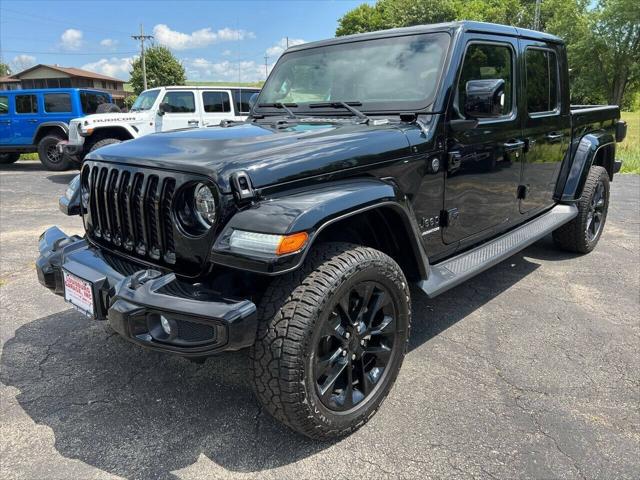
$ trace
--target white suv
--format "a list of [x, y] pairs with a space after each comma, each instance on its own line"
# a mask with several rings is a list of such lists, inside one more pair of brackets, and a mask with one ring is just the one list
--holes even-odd
[[249, 103], [251, 96], [259, 92], [259, 88], [233, 87], [208, 87], [170, 86], [146, 90], [140, 94], [128, 113], [113, 113], [95, 114], [71, 120], [69, 127], [69, 140], [58, 145], [59, 150], [80, 160], [89, 152], [108, 144], [117, 143], [152, 133], [187, 128], [214, 126], [219, 124], [223, 120], [245, 120], [250, 110]]

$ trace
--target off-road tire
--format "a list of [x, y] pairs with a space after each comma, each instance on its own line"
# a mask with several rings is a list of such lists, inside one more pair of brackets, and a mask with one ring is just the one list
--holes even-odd
[[67, 156], [59, 153], [52, 155], [51, 152], [56, 149], [56, 145], [64, 139], [57, 135], [47, 135], [40, 140], [37, 148], [40, 161], [48, 170], [55, 171], [65, 171], [70, 169], [74, 166], [74, 162]]
[[[255, 393], [265, 409], [275, 418], [296, 431], [314, 439], [326, 440], [350, 434], [366, 423], [376, 412], [393, 385], [405, 354], [409, 335], [411, 311], [409, 289], [402, 270], [392, 258], [375, 249], [346, 243], [325, 243], [313, 248], [301, 268], [291, 274], [276, 278], [267, 289], [258, 305], [259, 324], [256, 342], [249, 352]], [[394, 354], [388, 365], [389, 370], [359, 409], [338, 414], [326, 408], [321, 402], [316, 391], [310, 355], [313, 349], [315, 329], [322, 328], [323, 314], [336, 300], [338, 293], [371, 277], [384, 278], [384, 284], [398, 309]]]
[[[609, 176], [605, 168], [598, 166], [592, 166], [587, 177], [581, 197], [576, 203], [578, 210], [578, 214], [573, 220], [557, 229], [553, 233], [553, 240], [558, 247], [564, 250], [585, 254], [591, 252], [597, 244], [605, 226], [608, 208], [610, 185], [609, 180]], [[604, 186], [604, 202], [602, 214], [601, 224], [597, 233], [594, 237], [590, 239], [587, 233], [587, 228], [592, 211], [592, 201], [600, 183]]]
[[105, 103], [97, 106], [96, 110], [96, 114], [109, 113], [121, 113], [121, 109], [115, 104], [109, 103]]
[[114, 144], [121, 143], [121, 140], [113, 138], [106, 138], [101, 140], [100, 140], [93, 144], [91, 147], [89, 151], [92, 152], [104, 146]]
[[0, 164], [10, 164], [14, 163], [19, 160], [20, 157], [20, 153], [0, 153]]

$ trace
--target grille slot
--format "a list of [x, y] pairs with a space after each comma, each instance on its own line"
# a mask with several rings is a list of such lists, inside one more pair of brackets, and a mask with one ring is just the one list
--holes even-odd
[[90, 236], [116, 248], [144, 259], [163, 262], [167, 264], [175, 264], [176, 260], [173, 224], [171, 217], [172, 202], [176, 189], [176, 180], [172, 177], [135, 171], [118, 166], [107, 166], [85, 162], [84, 168], [91, 170], [87, 173], [89, 193], [88, 226], [87, 231]]

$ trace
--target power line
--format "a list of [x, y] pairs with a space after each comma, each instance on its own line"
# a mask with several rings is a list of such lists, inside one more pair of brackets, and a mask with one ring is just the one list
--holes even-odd
[[135, 40], [139, 40], [141, 45], [141, 59], [143, 75], [143, 89], [146, 90], [147, 88], [146, 67], [145, 56], [145, 49], [144, 44], [145, 40], [150, 40], [154, 38], [152, 35], [145, 35], [144, 32], [143, 26], [144, 25], [140, 24], [140, 35], [132, 35], [131, 37]]

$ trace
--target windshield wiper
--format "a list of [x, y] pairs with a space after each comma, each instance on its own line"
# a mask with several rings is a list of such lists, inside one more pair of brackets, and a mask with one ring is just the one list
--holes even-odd
[[[287, 114], [288, 118], [297, 119], [299, 118], [288, 106], [283, 103], [279, 102], [275, 102], [273, 103], [263, 103], [258, 105], [258, 107], [272, 107], [284, 110]], [[296, 103], [289, 103], [288, 105], [294, 108], [298, 106]]]
[[336, 102], [328, 102], [308, 104], [310, 108], [314, 108], [331, 107], [336, 108], [341, 107], [346, 109], [356, 116], [360, 119], [359, 123], [367, 123], [370, 121], [370, 117], [369, 117], [359, 110], [353, 107], [352, 105], [357, 105], [359, 106], [363, 104], [358, 101], [347, 102], [340, 101]]

